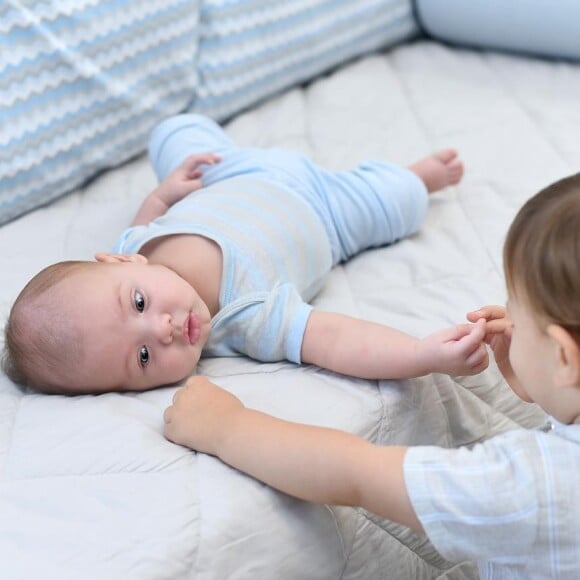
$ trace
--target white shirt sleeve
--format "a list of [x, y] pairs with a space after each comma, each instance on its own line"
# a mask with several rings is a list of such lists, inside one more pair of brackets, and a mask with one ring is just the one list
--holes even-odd
[[471, 448], [445, 449], [434, 447], [413, 447], [407, 451], [404, 467], [405, 479], [412, 505], [429, 538], [442, 555], [453, 561], [468, 559], [479, 561], [522, 558], [529, 554], [536, 542], [543, 515], [541, 511], [545, 489], [542, 456], [535, 432], [517, 430], [503, 434]]

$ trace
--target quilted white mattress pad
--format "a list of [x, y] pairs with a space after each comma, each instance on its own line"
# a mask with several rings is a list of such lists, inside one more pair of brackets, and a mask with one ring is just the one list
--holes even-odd
[[[169, 387], [144, 393], [70, 397], [24, 394], [2, 374], [0, 381], [0, 574], [3, 579], [254, 579], [353, 579], [477, 578], [473, 564], [447, 562], [421, 537], [361, 510], [308, 504], [279, 493], [209, 457], [175, 445], [164, 439], [162, 414], [175, 390]], [[426, 222], [418, 234], [391, 246], [369, 251], [335, 269], [315, 305], [384, 323], [420, 336], [465, 319], [465, 312], [484, 304], [505, 302], [501, 249], [507, 227], [522, 202], [548, 183], [579, 170], [580, 67], [570, 64], [456, 49], [423, 40], [356, 61], [304, 87], [295, 88], [239, 116], [225, 126], [228, 134], [242, 145], [294, 147], [331, 169], [348, 168], [369, 157], [407, 164], [445, 145], [458, 147], [465, 163], [466, 175], [459, 185], [433, 195]], [[203, 360], [199, 370], [255, 407], [283, 418], [348, 430], [378, 443], [466, 445], [509, 428], [538, 426], [545, 418], [537, 407], [520, 402], [507, 388], [494, 365], [477, 377], [430, 376], [402, 382], [353, 380], [311, 367], [287, 363], [261, 364], [244, 358]], [[96, 251], [109, 249], [155, 181], [144, 156], [104, 175], [83, 189], [0, 228], [0, 313], [4, 318], [22, 285], [39, 269], [61, 259], [90, 259]]]

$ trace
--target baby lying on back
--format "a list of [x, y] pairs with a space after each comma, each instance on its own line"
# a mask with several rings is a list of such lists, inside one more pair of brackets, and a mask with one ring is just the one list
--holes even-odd
[[114, 253], [97, 253], [95, 261], [65, 262], [49, 266], [32, 279], [17, 298], [6, 327], [4, 368], [12, 380], [44, 392], [76, 394], [126, 390], [139, 391], [178, 382], [193, 373], [200, 356], [248, 356], [261, 361], [286, 361], [315, 365], [343, 374], [369, 379], [406, 378], [437, 372], [460, 375], [477, 374], [489, 364], [482, 327], [469, 324], [455, 326], [419, 339], [384, 325], [315, 309], [309, 303], [322, 287], [332, 267], [365, 250], [395, 242], [419, 229], [427, 208], [428, 194], [460, 181], [464, 169], [454, 149], [443, 150], [404, 168], [380, 161], [367, 161], [351, 171], [333, 172], [317, 166], [305, 156], [283, 149], [238, 148], [215, 122], [198, 115], [180, 115], [162, 122], [153, 132], [149, 155], [161, 183], [144, 201], [131, 227], [121, 234]]

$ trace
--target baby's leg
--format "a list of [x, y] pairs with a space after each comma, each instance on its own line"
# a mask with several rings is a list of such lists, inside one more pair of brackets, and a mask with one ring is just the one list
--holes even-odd
[[444, 149], [418, 161], [408, 167], [409, 169], [417, 175], [425, 184], [429, 193], [433, 193], [451, 185], [457, 184], [461, 179], [463, 175], [463, 164], [459, 158], [456, 150], [452, 149]]
[[170, 118], [158, 125], [152, 134], [149, 150], [150, 160], [159, 180], [163, 180], [170, 172], [182, 163], [184, 159], [193, 154], [214, 153], [220, 156], [221, 162], [202, 167], [202, 182], [205, 187], [224, 180], [242, 176], [267, 177], [267, 150], [239, 147], [231, 140], [220, 126], [212, 120], [199, 114], [182, 114]]
[[296, 163], [293, 172], [293, 183], [288, 180], [293, 189], [304, 196], [320, 217], [327, 230], [332, 249], [334, 263], [345, 261], [365, 249], [387, 245], [413, 233], [419, 228], [424, 218], [428, 203], [427, 188], [424, 181], [415, 172], [403, 167], [378, 161], [367, 161], [352, 171], [334, 172], [321, 168], [303, 157], [300, 164]]
[[228, 137], [220, 126], [212, 120], [201, 115], [193, 114], [182, 114], [170, 118], [157, 125], [151, 135], [149, 146], [149, 155], [152, 166], [160, 181], [164, 179], [190, 155], [204, 153], [216, 153], [223, 158], [228, 152], [236, 147], [233, 141]]
[[427, 207], [427, 192], [432, 193], [459, 182], [463, 174], [463, 165], [454, 149], [445, 149], [418, 161], [406, 169], [392, 164], [373, 161], [369, 161], [349, 172], [333, 173], [319, 169], [317, 173], [325, 179], [325, 204], [332, 218], [337, 240], [335, 255], [341, 262], [363, 250], [392, 243], [417, 231], [422, 223]]

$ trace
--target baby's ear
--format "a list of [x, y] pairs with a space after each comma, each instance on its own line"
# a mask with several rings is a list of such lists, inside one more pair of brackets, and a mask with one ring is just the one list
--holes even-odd
[[555, 368], [554, 384], [557, 386], [575, 386], [580, 385], [580, 346], [575, 339], [566, 329], [559, 325], [552, 324], [547, 327], [547, 332], [554, 344]]
[[134, 263], [147, 264], [148, 262], [147, 258], [140, 254], [118, 254], [106, 253], [98, 253], [95, 255], [95, 259], [97, 262], [108, 263]]

